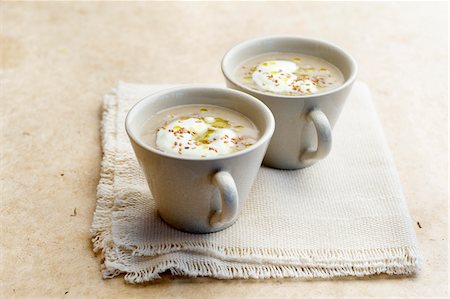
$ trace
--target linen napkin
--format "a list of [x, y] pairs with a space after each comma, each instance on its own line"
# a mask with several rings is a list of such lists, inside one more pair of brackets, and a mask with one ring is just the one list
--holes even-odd
[[136, 283], [154, 280], [166, 271], [174, 275], [207, 276], [224, 279], [239, 278], [275, 278], [288, 277], [311, 278], [327, 278], [345, 276], [361, 276], [385, 273], [393, 275], [411, 275], [419, 269], [420, 256], [415, 234], [395, 166], [372, 103], [368, 87], [363, 82], [356, 82], [333, 133], [333, 146], [331, 154], [325, 159], [306, 169], [285, 171], [262, 167], [237, 222], [228, 229], [213, 234], [192, 234], [179, 231], [165, 224], [158, 216], [154, 201], [133, 152], [124, 127], [125, 114], [133, 104], [145, 96], [172, 85], [135, 85], [121, 82], [113, 92], [105, 96], [102, 126], [103, 159], [101, 165], [101, 178], [98, 186], [97, 203], [91, 230], [93, 237], [94, 250], [101, 253], [103, 278], [110, 278], [123, 273], [126, 281]]

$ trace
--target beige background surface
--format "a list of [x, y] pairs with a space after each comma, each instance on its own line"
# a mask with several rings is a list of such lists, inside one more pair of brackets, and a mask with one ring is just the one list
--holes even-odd
[[[197, 297], [295, 297], [446, 297], [448, 290], [448, 151], [448, 54], [447, 3], [435, 3], [103, 3], [0, 3], [0, 17], [1, 175], [1, 282], [0, 297], [71, 297], [144, 296]], [[99, 261], [92, 252], [89, 236], [101, 155], [99, 128], [102, 96], [120, 80], [143, 83], [213, 83], [222, 81], [219, 64], [222, 56], [228, 48], [245, 39], [268, 34], [300, 34], [330, 40], [352, 52], [360, 66], [360, 78], [369, 84], [399, 171], [414, 222], [420, 222], [416, 229], [424, 255], [423, 270], [415, 277], [398, 279], [386, 277], [319, 281], [278, 280], [256, 281], [226, 281], [167, 277], [151, 285], [139, 286], [126, 285], [121, 278], [103, 281], [99, 271]]]

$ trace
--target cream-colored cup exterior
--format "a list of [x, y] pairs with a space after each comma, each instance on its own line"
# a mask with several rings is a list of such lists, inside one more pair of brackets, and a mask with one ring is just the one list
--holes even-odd
[[[357, 65], [354, 59], [346, 52], [337, 46], [317, 39], [294, 36], [270, 36], [249, 40], [237, 45], [227, 52], [222, 61], [222, 70], [228, 87], [245, 92], [258, 98], [268, 106], [274, 115], [276, 123], [276, 128], [263, 162], [266, 166], [283, 169], [296, 169], [309, 166], [326, 157], [331, 150], [332, 138], [332, 130], [344, 105], [346, 99], [356, 78], [357, 70]], [[244, 61], [255, 56], [271, 52], [280, 52], [301, 53], [322, 58], [338, 67], [344, 75], [345, 81], [343, 85], [330, 91], [314, 95], [300, 96], [289, 96], [270, 94], [251, 89], [238, 82], [234, 77], [234, 71]]]
[[[200, 86], [191, 86], [175, 88], [156, 93], [145, 98], [132, 107], [127, 116], [125, 124], [131, 143], [154, 198], [159, 215], [165, 222], [178, 229], [194, 233], [206, 233], [218, 231], [226, 228], [233, 224], [244, 205], [257, 174], [271, 138], [273, 134], [275, 125], [273, 115], [265, 105], [255, 98], [247, 94], [230, 89]], [[207, 158], [191, 158], [165, 153], [142, 142], [140, 134], [145, 122], [159, 111], [176, 105], [203, 104], [216, 105], [237, 111], [245, 115], [256, 125], [260, 132], [260, 138], [254, 145], [244, 150], [224, 156]]]

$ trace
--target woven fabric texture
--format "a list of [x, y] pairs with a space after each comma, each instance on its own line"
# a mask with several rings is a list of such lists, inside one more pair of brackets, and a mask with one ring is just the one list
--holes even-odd
[[224, 279], [239, 278], [275, 278], [288, 277], [311, 278], [327, 278], [345, 276], [361, 276], [385, 273], [393, 275], [411, 275], [418, 271], [420, 256], [415, 234], [394, 163], [381, 129], [367, 86], [361, 82], [356, 82], [333, 133], [333, 150], [326, 159], [302, 170], [286, 171], [262, 167], [237, 222], [228, 229], [213, 234], [190, 234], [171, 228], [158, 217], [154, 201], [135, 157], [124, 127], [126, 114], [133, 104], [145, 96], [172, 85], [141, 85], [122, 83], [104, 98], [102, 129], [103, 160], [101, 166], [101, 178], [98, 186], [97, 205], [91, 229], [95, 251], [101, 253], [103, 278], [110, 278], [123, 273], [126, 281], [136, 283], [158, 279], [162, 272], [168, 271], [174, 275], [207, 276]]

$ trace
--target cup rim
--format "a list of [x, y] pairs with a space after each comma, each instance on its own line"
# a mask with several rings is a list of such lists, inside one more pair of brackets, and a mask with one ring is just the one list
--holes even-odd
[[[262, 102], [253, 96], [240, 91], [227, 88], [204, 85], [191, 85], [187, 86], [180, 86], [162, 90], [160, 91], [146, 96], [133, 105], [128, 112], [125, 121], [125, 129], [130, 139], [131, 139], [141, 147], [155, 154], [178, 160], [193, 161], [214, 161], [227, 159], [247, 154], [255, 150], [271, 139], [275, 129], [275, 119], [270, 109]], [[152, 101], [164, 95], [171, 93], [189, 90], [194, 90], [206, 92], [211, 91], [217, 91], [223, 93], [225, 98], [227, 93], [232, 94], [253, 104], [263, 111], [266, 116], [266, 127], [262, 135], [258, 139], [256, 143], [246, 149], [222, 156], [210, 157], [187, 157], [179, 156], [161, 151], [144, 143], [141, 139], [137, 137], [135, 133], [130, 127], [133, 114], [137, 112], [140, 106], [147, 102]], [[245, 113], [244, 116], [248, 117]]]
[[[246, 40], [237, 44], [228, 50], [223, 57], [221, 63], [221, 70], [224, 77], [247, 93], [278, 99], [289, 99], [294, 100], [312, 98], [329, 95], [344, 89], [351, 85], [355, 81], [358, 71], [358, 67], [355, 59], [344, 49], [332, 43], [320, 39], [303, 36], [293, 35], [274, 35], [270, 36], [265, 36]], [[225, 69], [225, 62], [228, 57], [237, 52], [244, 46], [254, 43], [267, 40], [282, 40], [284, 39], [292, 39], [300, 41], [306, 40], [329, 46], [344, 56], [350, 61], [352, 72], [348, 79], [340, 86], [334, 89], [322, 93], [307, 95], [290, 96], [286, 95], [265, 93], [264, 92], [249, 88], [240, 83], [233, 78], [232, 74], [227, 73]]]

